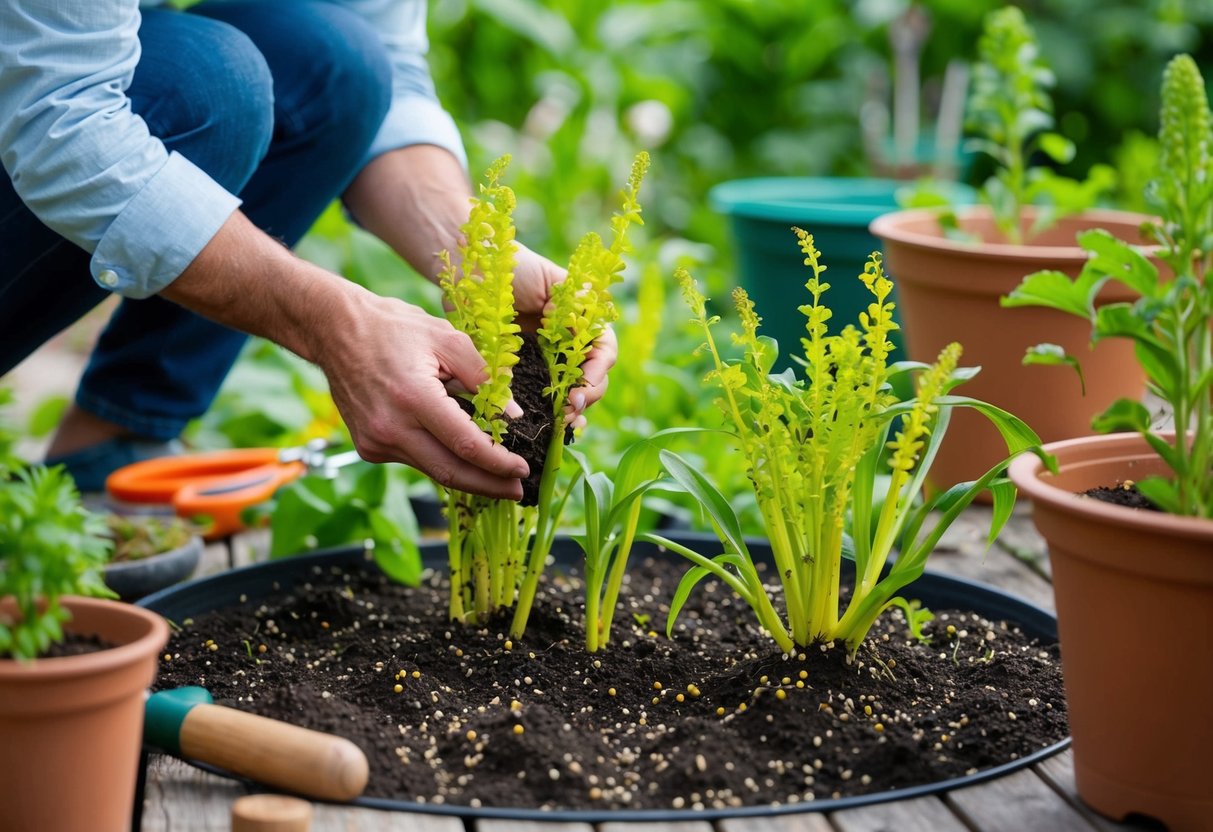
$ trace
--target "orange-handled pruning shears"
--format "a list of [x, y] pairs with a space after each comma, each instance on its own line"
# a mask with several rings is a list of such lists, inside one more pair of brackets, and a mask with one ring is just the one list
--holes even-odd
[[335, 477], [337, 469], [360, 460], [356, 450], [328, 457], [326, 453], [327, 443], [317, 439], [305, 446], [284, 449], [262, 448], [228, 450], [158, 458], [135, 463], [116, 470], [106, 480], [106, 490], [111, 499], [125, 503], [171, 506], [177, 515], [185, 518], [208, 517], [210, 523], [204, 535], [208, 540], [229, 536], [246, 528], [241, 515], [245, 509], [269, 499], [280, 487], [309, 472]]

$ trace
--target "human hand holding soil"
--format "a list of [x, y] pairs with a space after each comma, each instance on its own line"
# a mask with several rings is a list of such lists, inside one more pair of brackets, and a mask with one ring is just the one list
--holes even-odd
[[401, 301], [367, 293], [358, 296], [347, 328], [316, 358], [330, 382], [331, 392], [362, 458], [372, 462], [403, 462], [424, 471], [439, 485], [494, 497], [518, 500], [523, 495], [520, 479], [528, 474], [527, 462], [491, 441], [447, 392], [452, 384], [474, 390], [484, 378], [484, 363], [467, 336], [458, 332], [446, 321]]
[[[514, 281], [515, 307], [519, 313], [517, 321], [524, 331], [533, 332], [537, 330], [550, 301], [552, 287], [567, 277], [566, 270], [517, 242], [516, 265]], [[577, 430], [585, 425], [584, 411], [605, 395], [608, 382], [608, 372], [617, 359], [618, 347], [614, 330], [608, 326], [595, 343], [582, 367], [584, 375], [584, 384], [570, 393], [571, 410], [566, 411], [566, 420]]]

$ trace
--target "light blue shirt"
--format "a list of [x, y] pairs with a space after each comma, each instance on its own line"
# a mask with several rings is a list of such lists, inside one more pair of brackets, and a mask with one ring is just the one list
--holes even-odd
[[[91, 273], [101, 287], [133, 299], [155, 295], [173, 280], [192, 262], [241, 202], [177, 152], [170, 153], [132, 110], [126, 94], [139, 58], [139, 0], [4, 0], [0, 5], [0, 159], [20, 198], [46, 225], [92, 254]], [[425, 0], [334, 0], [364, 17], [383, 38], [393, 68], [393, 97], [389, 112], [368, 153], [367, 161], [393, 148], [431, 143], [449, 150], [467, 166], [457, 126], [437, 101], [426, 61]]]

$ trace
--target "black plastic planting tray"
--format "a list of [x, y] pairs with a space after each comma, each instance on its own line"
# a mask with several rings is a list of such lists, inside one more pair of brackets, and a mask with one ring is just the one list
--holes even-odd
[[[358, 798], [352, 804], [370, 808], [452, 815], [469, 818], [498, 818], [522, 820], [587, 822], [618, 821], [671, 821], [831, 811], [884, 802], [905, 800], [977, 784], [1035, 764], [1069, 746], [1068, 738], [1016, 760], [966, 776], [918, 786], [837, 799], [821, 799], [788, 805], [696, 810], [539, 810], [418, 803], [410, 799]], [[364, 549], [353, 547], [305, 555], [254, 565], [176, 586], [143, 598], [138, 604], [176, 621], [246, 602], [257, 602], [291, 590], [295, 585], [314, 579], [318, 570], [337, 568], [347, 572], [378, 569]], [[1056, 618], [1048, 611], [987, 585], [928, 571], [900, 594], [920, 600], [925, 607], [940, 609], [955, 608], [971, 610], [990, 619], [1012, 621], [1031, 637], [1046, 641], [1057, 640]], [[554, 547], [555, 569], [581, 562], [582, 553], [573, 540], [559, 539]], [[447, 554], [445, 542], [422, 543], [422, 555], [427, 566], [445, 569]], [[671, 539], [702, 550], [715, 543], [715, 538], [693, 533], [669, 534]], [[770, 559], [770, 550], [765, 541], [750, 541], [751, 553], [756, 560]], [[632, 558], [658, 554], [657, 548], [649, 544], [637, 543]], [[207, 766], [198, 766], [214, 773], [227, 774]]]

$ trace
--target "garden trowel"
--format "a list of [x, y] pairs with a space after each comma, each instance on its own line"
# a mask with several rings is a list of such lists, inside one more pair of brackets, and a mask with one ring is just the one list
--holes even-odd
[[265, 785], [309, 797], [340, 802], [351, 800], [363, 792], [369, 776], [368, 762], [361, 749], [347, 739], [214, 704], [210, 693], [202, 687], [186, 687], [150, 694], [145, 706], [144, 745], [183, 759], [205, 763]]

